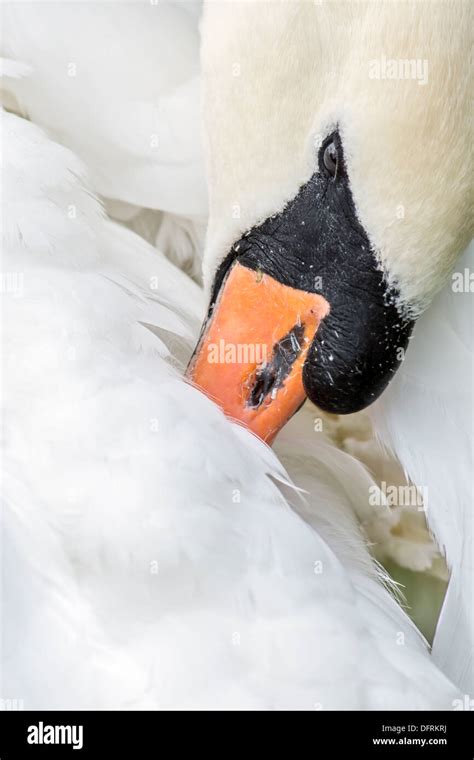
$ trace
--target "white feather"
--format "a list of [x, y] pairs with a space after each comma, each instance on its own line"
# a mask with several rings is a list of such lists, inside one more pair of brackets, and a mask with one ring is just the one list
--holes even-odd
[[13, 73], [7, 89], [14, 93], [22, 112], [75, 152], [88, 165], [96, 191], [104, 196], [140, 206], [187, 215], [206, 213], [207, 199], [200, 131], [200, 89], [198, 20], [201, 2], [188, 2], [74, 3], [9, 3], [2, 8], [2, 55], [21, 63], [23, 76]]
[[[473, 524], [472, 510], [473, 352], [472, 294], [468, 288], [459, 293], [451, 280], [417, 324], [404, 362], [386, 392], [374, 407], [375, 423], [380, 436], [399, 458], [412, 481], [428, 493], [427, 519], [447, 559], [452, 574], [433, 646], [434, 658], [450, 677], [469, 695], [474, 691], [473, 651], [474, 647]], [[471, 245], [457, 264], [456, 271], [463, 275], [466, 268], [470, 274], [474, 268], [474, 249]]]

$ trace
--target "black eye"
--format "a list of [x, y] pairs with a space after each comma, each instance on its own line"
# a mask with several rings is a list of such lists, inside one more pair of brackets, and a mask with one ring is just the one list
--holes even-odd
[[334, 141], [330, 141], [327, 145], [324, 150], [323, 158], [323, 162], [326, 169], [331, 177], [335, 177], [337, 172], [339, 161], [338, 149]]

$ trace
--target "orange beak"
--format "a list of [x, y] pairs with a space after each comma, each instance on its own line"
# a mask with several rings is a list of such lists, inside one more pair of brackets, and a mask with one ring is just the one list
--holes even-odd
[[242, 423], [270, 445], [278, 432], [303, 403], [306, 397], [302, 379], [302, 370], [309, 349], [321, 321], [329, 312], [329, 304], [322, 296], [292, 288], [282, 284], [270, 276], [243, 266], [236, 261], [230, 270], [222, 286], [211, 316], [205, 327], [187, 370], [187, 378], [217, 403], [229, 417]]

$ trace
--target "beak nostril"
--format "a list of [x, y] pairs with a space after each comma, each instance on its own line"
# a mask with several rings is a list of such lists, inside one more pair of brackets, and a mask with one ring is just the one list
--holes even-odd
[[305, 325], [299, 321], [283, 338], [274, 345], [272, 359], [256, 371], [254, 383], [247, 400], [247, 406], [255, 409], [260, 407], [268, 397], [273, 400], [279, 390], [283, 385], [286, 378], [290, 373], [294, 363], [301, 353], [304, 337]]

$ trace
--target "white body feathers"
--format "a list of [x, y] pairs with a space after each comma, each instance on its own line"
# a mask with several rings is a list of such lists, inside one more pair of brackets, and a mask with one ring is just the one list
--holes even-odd
[[[104, 219], [90, 195], [82, 167], [70, 152], [46, 139], [36, 127], [12, 115], [5, 115], [8, 227], [4, 244], [4, 270], [23, 273], [21, 292], [4, 294], [4, 368], [3, 528], [4, 576], [3, 698], [21, 695], [27, 708], [225, 707], [230, 708], [449, 708], [458, 694], [432, 663], [422, 639], [377, 576], [350, 504], [366, 491], [368, 476], [357, 463], [348, 488], [346, 467], [353, 459], [317, 439], [299, 451], [297, 435], [291, 440], [289, 465], [297, 458], [295, 477], [310, 491], [302, 519], [290, 506], [271, 477], [283, 482], [287, 478], [274, 453], [243, 429], [232, 425], [210, 401], [184, 382], [168, 360], [195, 340], [202, 303], [200, 291], [157, 252], [132, 233]], [[66, 220], [71, 198], [77, 211], [75, 220]], [[170, 346], [140, 323], [152, 323]], [[156, 276], [159, 288], [149, 287]]]

